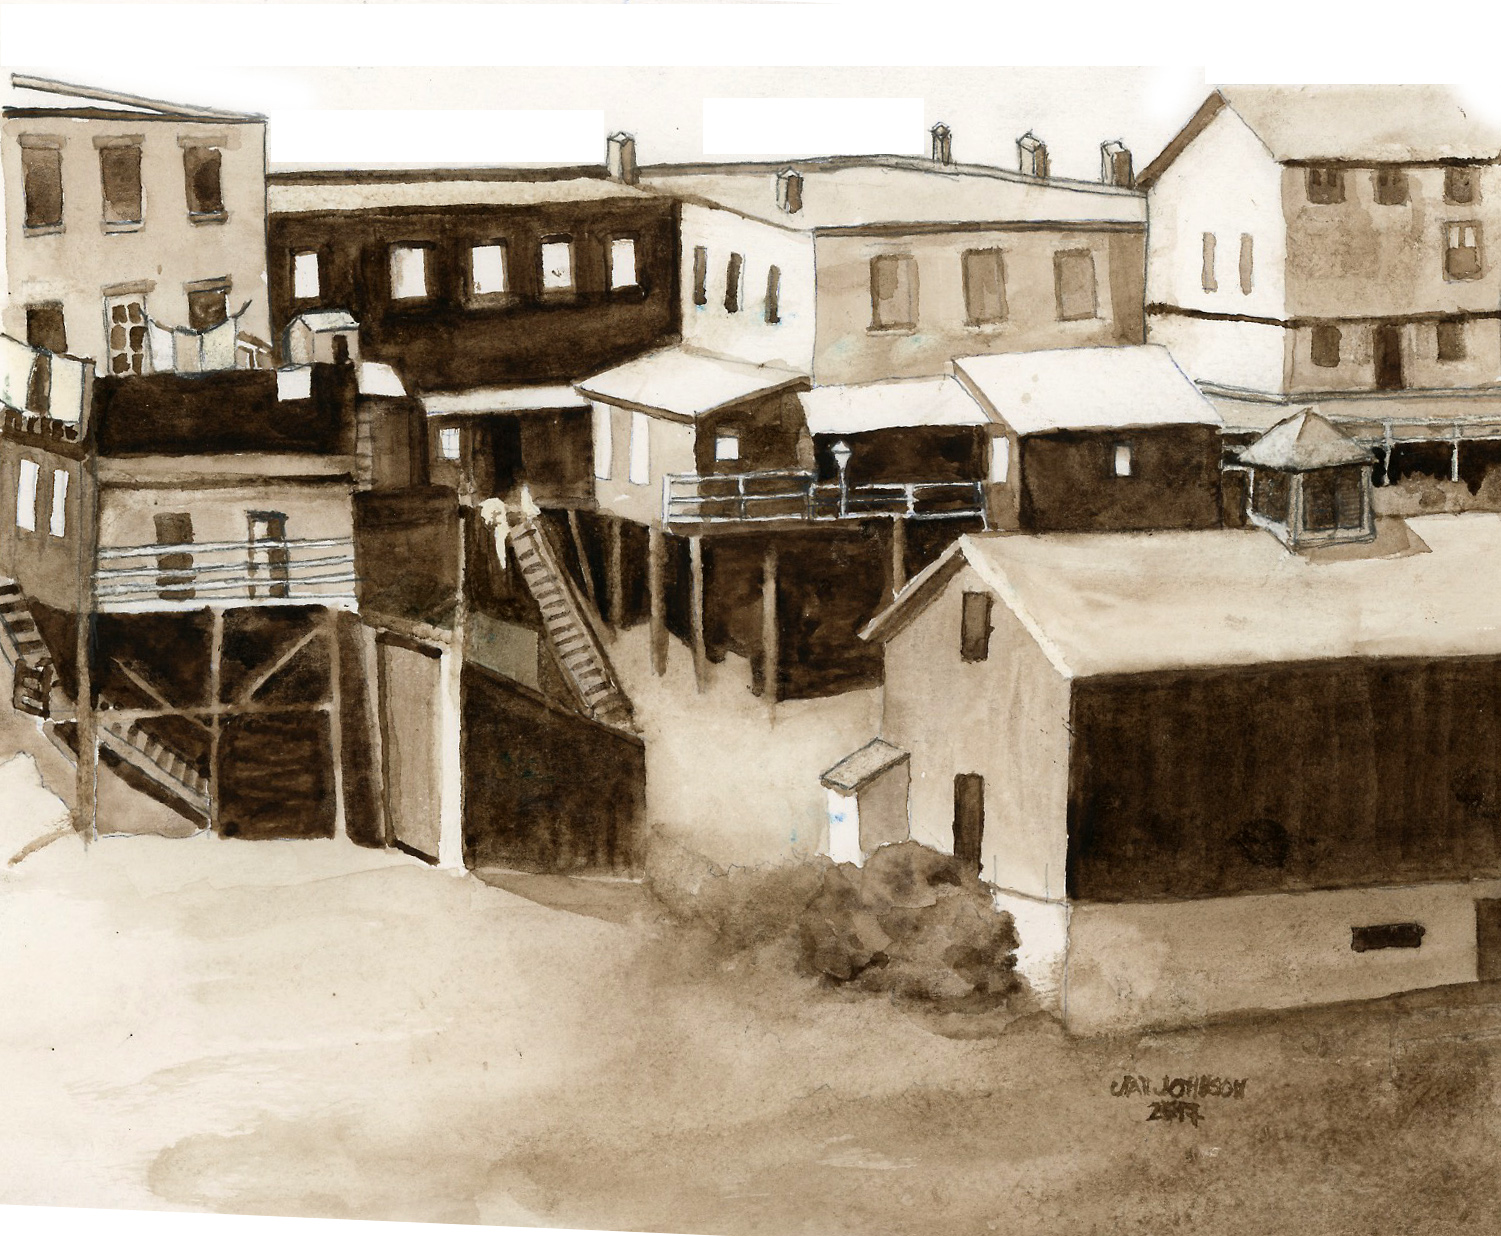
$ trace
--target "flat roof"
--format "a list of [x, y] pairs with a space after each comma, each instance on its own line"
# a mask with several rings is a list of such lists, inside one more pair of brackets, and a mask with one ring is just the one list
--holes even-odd
[[[875, 157], [740, 164], [662, 165], [641, 168], [641, 186], [796, 230], [858, 229], [872, 226], [1079, 223], [1145, 225], [1145, 197], [1136, 191], [1092, 182], [1039, 178], [994, 167], [937, 163], [917, 158], [881, 156]], [[802, 209], [790, 214], [777, 203], [777, 175], [790, 168], [803, 176]]]
[[478, 415], [583, 408], [589, 407], [589, 401], [569, 385], [533, 385], [529, 386], [475, 388], [463, 391], [430, 393], [421, 398], [427, 416], [462, 415]]
[[956, 379], [947, 377], [904, 379], [856, 385], [836, 385], [817, 387], [799, 394], [810, 432], [816, 435], [850, 434], [892, 428], [932, 426], [977, 426], [991, 423], [987, 414]]
[[657, 196], [639, 188], [612, 180], [588, 176], [525, 179], [480, 177], [435, 179], [415, 172], [410, 178], [394, 179], [388, 174], [367, 179], [342, 179], [335, 181], [269, 180], [267, 186], [267, 209], [272, 214], [339, 212], [388, 209], [482, 205], [515, 206], [618, 199], [643, 199]]
[[1407, 536], [1387, 539], [1402, 548], [1391, 555], [1296, 555], [1264, 531], [1252, 529], [1116, 534], [983, 534], [963, 536], [865, 629], [868, 638], [889, 639], [936, 596], [963, 558], [1029, 630], [1060, 673], [1071, 677], [1359, 657], [1441, 657], [1501, 654], [1501, 610], [1494, 590], [1486, 584], [1501, 553], [1501, 513], [1418, 516], [1406, 521]]
[[1160, 344], [1132, 346], [1077, 348], [957, 358], [953, 363], [955, 374], [992, 417], [1007, 424], [1021, 436], [1071, 429], [1106, 429], [1178, 424], [1222, 425], [1222, 420], [1215, 408]]
[[874, 781], [879, 775], [909, 758], [909, 753], [877, 737], [821, 774], [820, 783], [826, 788], [845, 794], [854, 793]]
[[687, 421], [762, 394], [808, 382], [806, 373], [722, 358], [681, 347], [672, 347], [648, 353], [575, 384], [578, 393], [590, 399], [649, 412], [658, 412]]

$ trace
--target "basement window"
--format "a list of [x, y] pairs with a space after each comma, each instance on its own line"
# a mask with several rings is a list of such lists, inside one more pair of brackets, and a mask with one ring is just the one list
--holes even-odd
[[1426, 927], [1414, 922], [1352, 927], [1351, 948], [1357, 952], [1396, 948], [1413, 949], [1419, 948], [1426, 933]]

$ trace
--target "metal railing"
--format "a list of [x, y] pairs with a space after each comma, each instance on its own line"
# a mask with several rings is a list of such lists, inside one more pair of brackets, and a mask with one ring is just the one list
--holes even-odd
[[352, 538], [277, 539], [106, 547], [98, 549], [95, 577], [97, 607], [100, 612], [134, 612], [189, 609], [229, 605], [315, 605], [354, 609], [355, 601], [354, 543]]
[[851, 486], [818, 482], [814, 473], [802, 471], [767, 471], [711, 476], [675, 473], [664, 478], [663, 519], [669, 524], [765, 523], [794, 521], [815, 522], [877, 518], [940, 520], [983, 518], [985, 509], [984, 485], [979, 481], [884, 483]]

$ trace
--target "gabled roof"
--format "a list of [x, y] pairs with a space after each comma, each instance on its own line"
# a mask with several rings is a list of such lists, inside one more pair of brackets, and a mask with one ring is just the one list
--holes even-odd
[[[641, 168], [641, 185], [692, 202], [714, 206], [791, 230], [827, 233], [855, 232], [874, 227], [939, 229], [950, 226], [1062, 223], [1140, 227], [1146, 222], [1144, 193], [1096, 182], [1037, 177], [986, 165], [942, 164], [919, 158], [896, 156], [854, 156], [775, 163], [655, 165]], [[803, 177], [801, 208], [793, 213], [780, 208], [777, 191], [778, 175], [791, 169]]]
[[952, 377], [930, 377], [848, 385], [833, 385], [814, 388], [799, 395], [810, 432], [815, 435], [850, 434], [884, 429], [930, 426], [977, 426], [990, 424], [990, 418], [963, 386]]
[[27, 98], [7, 99], [4, 114], [8, 116], [43, 112], [68, 115], [115, 114], [135, 115], [148, 120], [183, 120], [230, 123], [262, 123], [267, 119], [263, 115], [174, 103], [138, 95], [22, 74], [12, 74], [11, 85], [14, 90], [40, 93], [50, 97], [46, 102], [35, 102]]
[[1339, 86], [1250, 86], [1222, 87], [1211, 94], [1181, 131], [1143, 171], [1137, 182], [1149, 187], [1225, 107], [1241, 118], [1279, 163], [1317, 162], [1322, 160], [1379, 163], [1421, 162], [1445, 159], [1494, 160], [1501, 158], [1501, 127], [1471, 113], [1450, 87], [1435, 85]]
[[1373, 463], [1376, 457], [1372, 451], [1352, 440], [1312, 408], [1305, 408], [1277, 424], [1241, 452], [1241, 461], [1247, 465], [1299, 472], [1344, 465]]
[[968, 563], [1026, 628], [1063, 677], [1307, 661], [1347, 657], [1445, 657], [1501, 654], [1501, 601], [1495, 588], [1478, 586], [1501, 556], [1501, 515], [1490, 513], [1417, 517], [1406, 521], [1415, 546], [1398, 556], [1313, 561], [1289, 551], [1265, 531], [1224, 529], [1159, 533], [1015, 534], [965, 535], [919, 576], [861, 634], [870, 639], [891, 639], [934, 599], [960, 567]]
[[953, 363], [956, 377], [994, 419], [1008, 425], [1021, 436], [1073, 429], [1107, 429], [1182, 424], [1222, 425], [1218, 412], [1160, 344], [1131, 346], [1078, 348], [958, 358]]
[[574, 384], [577, 391], [589, 399], [687, 421], [757, 396], [808, 383], [807, 374], [781, 368], [722, 358], [679, 346], [653, 351]]
[[856, 793], [883, 773], [909, 759], [909, 753], [877, 737], [821, 774], [820, 782], [823, 787], [845, 794]]

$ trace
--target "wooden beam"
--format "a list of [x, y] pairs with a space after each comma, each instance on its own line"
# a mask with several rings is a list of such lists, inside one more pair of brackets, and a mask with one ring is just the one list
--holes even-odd
[[326, 610], [325, 624], [329, 648], [329, 719], [335, 801], [334, 835], [336, 839], [348, 839], [344, 755], [340, 642], [338, 627], [338, 610]]
[[705, 634], [705, 604], [702, 550], [702, 537], [694, 536], [689, 539], [691, 580], [691, 594], [690, 617], [694, 669], [697, 689], [702, 692], [706, 686], [708, 671]]
[[221, 805], [220, 748], [222, 731], [220, 695], [224, 616], [223, 611], [217, 607], [212, 610], [212, 629], [211, 634], [209, 700], [212, 707], [210, 735], [207, 795], [209, 804], [208, 826], [210, 831], [218, 834], [221, 822]]
[[649, 545], [648, 553], [651, 662], [654, 673], [660, 676], [666, 673], [667, 655], [667, 636], [665, 606], [665, 563], [666, 549], [664, 536], [660, 523], [652, 522], [648, 528]]
[[778, 553], [775, 543], [769, 543], [764, 551], [762, 585], [762, 675], [761, 694], [773, 704], [778, 698], [780, 655], [777, 587]]
[[621, 518], [612, 516], [608, 520], [609, 535], [608, 572], [608, 594], [609, 609], [608, 620], [613, 628], [620, 629], [624, 626], [624, 609], [622, 568], [623, 548], [623, 532]]
[[893, 598], [904, 588], [907, 581], [906, 558], [906, 520], [898, 516], [892, 521], [891, 544], [891, 590]]
[[567, 521], [574, 547], [579, 563], [583, 587], [591, 605], [598, 609], [598, 600], [593, 575], [581, 530], [577, 509], [569, 509], [566, 514]]
[[304, 648], [320, 635], [320, 631], [316, 628], [305, 633], [297, 640], [265, 670], [254, 679], [241, 693], [239, 698], [240, 702], [248, 702]]

